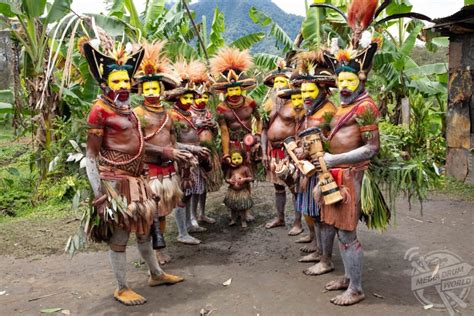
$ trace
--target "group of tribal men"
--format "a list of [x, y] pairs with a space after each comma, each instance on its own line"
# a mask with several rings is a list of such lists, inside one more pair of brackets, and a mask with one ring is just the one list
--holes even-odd
[[[205, 214], [206, 192], [218, 190], [224, 178], [229, 185], [225, 204], [233, 211], [231, 223], [239, 216], [243, 224], [254, 219], [249, 210], [252, 205], [249, 182], [253, 181], [258, 160], [265, 166], [267, 180], [274, 184], [277, 217], [265, 225], [268, 229], [285, 225], [286, 187], [294, 200], [295, 220], [288, 235], [299, 235], [303, 230], [301, 220], [305, 219], [310, 233], [298, 241], [310, 243], [302, 249], [311, 253], [300, 260], [317, 263], [304, 271], [309, 275], [319, 275], [333, 271], [332, 255], [333, 243], [337, 235], [345, 273], [343, 278], [327, 283], [326, 290], [345, 290], [330, 301], [337, 305], [352, 305], [364, 299], [361, 281], [363, 251], [355, 233], [360, 214], [360, 192], [364, 171], [379, 149], [379, 136], [376, 120], [369, 121], [360, 119], [378, 115], [377, 107], [365, 89], [365, 84], [377, 46], [375, 42], [364, 46], [353, 46], [352, 50], [334, 49], [300, 52], [286, 64], [281, 62], [263, 81], [270, 88], [265, 102], [261, 107], [245, 93], [256, 85], [256, 80], [246, 75], [252, 64], [250, 53], [233, 48], [224, 48], [210, 60], [210, 69], [202, 62], [179, 60], [172, 65], [163, 52], [163, 42], [143, 43], [137, 47], [101, 45], [96, 40], [85, 40], [79, 44], [92, 72], [102, 91], [89, 112], [86, 164], [87, 173], [95, 196], [93, 216], [86, 228], [89, 237], [96, 241], [106, 241], [110, 247], [110, 260], [117, 283], [114, 298], [125, 305], [145, 304], [146, 299], [129, 288], [126, 281], [126, 246], [131, 232], [135, 233], [139, 252], [149, 269], [149, 286], [182, 282], [184, 278], [166, 273], [159, 266], [171, 260], [160, 248], [165, 247], [162, 235], [166, 226], [166, 217], [174, 210], [179, 243], [198, 245], [200, 241], [188, 233], [206, 230], [199, 224], [216, 222]], [[319, 157], [330, 171], [343, 198], [339, 203], [324, 204], [324, 195], [332, 192], [322, 192], [318, 176], [322, 169], [321, 162], [303, 143], [302, 136], [315, 129], [325, 141], [326, 152]], [[317, 173], [306, 174], [299, 168], [301, 161], [307, 161], [316, 167]], [[214, 115], [207, 106], [209, 97], [222, 96]], [[284, 144], [291, 137], [298, 145], [291, 159]], [[131, 108], [131, 92], [142, 95], [141, 104]], [[329, 96], [336, 87], [339, 91], [339, 106], [330, 101]], [[222, 152], [218, 152], [216, 144], [219, 137]], [[291, 170], [283, 177], [281, 170]]]

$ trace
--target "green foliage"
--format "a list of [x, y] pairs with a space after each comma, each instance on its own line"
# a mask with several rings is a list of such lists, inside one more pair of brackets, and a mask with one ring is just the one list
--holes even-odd
[[259, 33], [254, 33], [246, 35], [238, 39], [229, 45], [232, 47], [235, 47], [241, 50], [249, 49], [250, 48], [255, 44], [259, 42], [264, 38], [265, 38], [265, 33], [261, 32], [257, 32]]
[[209, 39], [209, 44], [207, 48], [208, 54], [211, 55], [215, 54], [220, 48], [224, 46], [225, 42], [222, 34], [225, 30], [224, 16], [222, 12], [219, 11], [217, 6], [214, 11], [214, 15], [213, 20], [211, 26], [210, 38]]

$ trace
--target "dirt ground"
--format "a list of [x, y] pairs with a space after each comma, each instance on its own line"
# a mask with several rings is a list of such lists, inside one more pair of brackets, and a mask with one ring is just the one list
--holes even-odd
[[[37, 315], [45, 308], [61, 308], [75, 315], [200, 315], [201, 310], [211, 311], [208, 315], [369, 315], [442, 315], [434, 310], [424, 310], [411, 291], [411, 265], [403, 256], [409, 248], [418, 247], [421, 254], [443, 249], [453, 252], [472, 265], [474, 261], [473, 235], [472, 231], [474, 222], [472, 202], [433, 193], [425, 203], [423, 218], [419, 214], [417, 206], [410, 212], [406, 201], [399, 201], [396, 224], [383, 234], [367, 230], [363, 224], [359, 225], [359, 237], [365, 250], [363, 284], [367, 298], [360, 304], [350, 307], [337, 307], [328, 302], [336, 293], [322, 291], [325, 283], [344, 274], [337, 245], [334, 250], [335, 272], [317, 277], [307, 277], [301, 271], [309, 265], [296, 262], [300, 256], [299, 247], [283, 228], [265, 230], [263, 226], [266, 220], [272, 217], [272, 186], [260, 183], [254, 192], [256, 221], [246, 231], [227, 227], [227, 212], [222, 204], [223, 191], [211, 195], [208, 202], [211, 215], [218, 217], [218, 223], [199, 236], [204, 242], [198, 246], [187, 246], [175, 243], [174, 224], [168, 225], [173, 229], [168, 234], [168, 251], [175, 261], [163, 267], [166, 271], [184, 276], [186, 281], [177, 285], [154, 288], [146, 287], [147, 271], [140, 261], [136, 247], [131, 245], [127, 253], [129, 285], [148, 299], [147, 304], [136, 307], [126, 307], [114, 301], [112, 294], [115, 284], [104, 247], [96, 247], [80, 253], [72, 258], [61, 253], [67, 237], [77, 229], [78, 221], [67, 223], [71, 218], [48, 222], [33, 220], [0, 225], [0, 315]], [[466, 315], [474, 315], [471, 292], [466, 309], [461, 311]], [[233, 282], [225, 288], [222, 283], [231, 278]]]

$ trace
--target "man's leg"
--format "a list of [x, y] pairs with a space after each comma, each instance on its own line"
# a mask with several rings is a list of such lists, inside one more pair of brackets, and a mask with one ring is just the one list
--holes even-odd
[[[308, 255], [307, 255], [303, 257], [298, 260], [300, 262], [319, 262], [321, 258], [321, 248], [322, 250], [321, 241], [321, 235], [320, 222], [319, 218], [315, 218], [311, 217], [313, 221], [314, 225], [314, 238], [311, 244], [316, 245], [316, 250]], [[308, 274], [306, 269], [303, 273]]]
[[150, 276], [148, 282], [149, 286], [155, 286], [163, 284], [174, 284], [180, 282], [184, 280], [184, 278], [177, 276], [165, 273], [161, 268], [158, 263], [156, 256], [153, 251], [151, 242], [150, 241], [150, 236], [140, 235], [137, 234], [137, 247], [139, 251], [141, 256], [147, 265], [150, 273]]
[[178, 235], [177, 240], [182, 243], [192, 245], [196, 245], [200, 243], [201, 241], [189, 235], [187, 227], [186, 218], [186, 206], [184, 203], [179, 205], [175, 208], [175, 217], [178, 230]]
[[275, 204], [278, 216], [264, 226], [268, 229], [276, 227], [285, 226], [285, 215], [284, 213], [286, 201], [286, 192], [285, 187], [277, 184], [274, 184], [275, 190]]
[[356, 231], [352, 231], [338, 230], [339, 246], [344, 265], [346, 272], [346, 276], [349, 280], [349, 285], [345, 292], [331, 299], [332, 303], [343, 306], [355, 304], [363, 300], [365, 296], [362, 289], [361, 280], [362, 272], [363, 252], [362, 247], [357, 238]]
[[188, 231], [189, 232], [203, 232], [207, 230], [206, 228], [199, 226], [196, 216], [197, 208], [198, 207], [199, 195], [197, 194], [193, 194], [191, 195], [186, 197], [186, 220]]
[[130, 233], [115, 226], [113, 234], [109, 242], [109, 257], [113, 272], [117, 282], [117, 288], [114, 293], [114, 298], [125, 305], [140, 305], [145, 303], [146, 299], [140, 295], [128, 288], [126, 281], [126, 247]]
[[318, 247], [317, 242], [314, 219], [310, 216], [306, 215], [304, 215], [305, 221], [308, 227], [309, 235], [302, 237], [295, 242], [300, 243], [308, 243], [308, 245], [306, 245], [300, 248], [300, 251], [308, 253], [311, 253], [317, 251]]
[[205, 190], [201, 195], [200, 193], [199, 198], [200, 212], [198, 218], [199, 223], [200, 222], [204, 222], [209, 224], [213, 224], [217, 221], [215, 219], [210, 217], [206, 216], [206, 211], [205, 206], [206, 208], [207, 191]]
[[323, 223], [319, 223], [316, 225], [320, 227], [318, 229], [320, 232], [320, 250], [321, 248], [320, 262], [310, 267], [304, 271], [305, 274], [310, 275], [319, 275], [324, 274], [330, 272], [334, 270], [334, 266], [332, 262], [332, 253], [333, 245], [335, 234], [335, 229], [333, 226]]
[[294, 219], [293, 226], [289, 232], [288, 233], [289, 236], [295, 236], [300, 234], [303, 232], [302, 221], [302, 216], [301, 212], [296, 211], [296, 200], [294, 195], [293, 195], [294, 215]]
[[[170, 262], [171, 261], [171, 257], [162, 249], [158, 250], [159, 249], [155, 250], [157, 259], [159, 264], [162, 265], [163, 265]], [[166, 217], [164, 216], [160, 217], [159, 218], [160, 231], [164, 234], [166, 230]]]

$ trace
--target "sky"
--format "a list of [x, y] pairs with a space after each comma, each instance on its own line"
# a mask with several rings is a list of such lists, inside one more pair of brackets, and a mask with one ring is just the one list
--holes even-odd
[[[432, 18], [436, 18], [448, 16], [458, 11], [463, 5], [464, 0], [410, 0], [410, 2], [413, 6], [413, 11], [422, 13]], [[96, 13], [105, 12], [105, 4], [100, 0], [73, 0], [72, 7], [75, 12], [80, 13]], [[305, 0], [271, 0], [286, 12], [301, 15], [305, 15]], [[143, 11], [146, 0], [134, 0], [135, 3], [139, 12]], [[237, 0], [229, 0], [232, 1], [239, 1]]]

